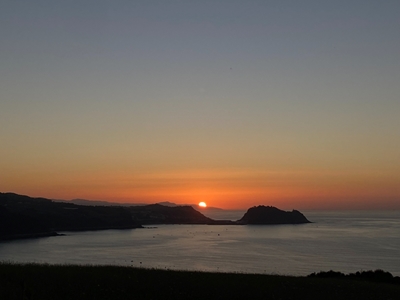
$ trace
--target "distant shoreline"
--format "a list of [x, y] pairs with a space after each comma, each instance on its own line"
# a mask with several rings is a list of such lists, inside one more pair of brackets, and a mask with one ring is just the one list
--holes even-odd
[[56, 232], [45, 232], [41, 233], [35, 233], [17, 234], [1, 236], [0, 238], [0, 242], [17, 240], [28, 239], [40, 238], [45, 237], [64, 236], [64, 234], [60, 234]]
[[97, 230], [142, 228], [143, 225], [167, 224], [187, 224], [226, 225], [248, 225], [252, 224], [267, 225], [312, 223], [298, 210], [284, 211], [272, 206], [259, 206], [249, 208], [242, 218], [236, 221], [226, 220], [215, 220], [205, 216], [191, 206], [166, 206], [159, 204], [126, 207], [114, 206], [90, 206], [61, 202], [55, 202], [49, 199], [41, 198], [34, 198], [24, 195], [20, 195], [13, 193], [0, 193], [0, 241], [54, 236], [63, 231], [88, 231]]
[[[28, 239], [32, 239], [48, 237], [57, 237], [66, 236], [66, 234], [53, 231], [52, 232], [34, 233], [15, 234], [9, 235], [0, 236], [0, 243], [3, 242], [19, 240]], [[108, 230], [123, 230], [136, 229], [145, 228], [142, 226], [138, 227], [117, 227], [109, 228], [111, 227], [97, 228], [73, 229], [63, 230], [62, 232], [68, 231], [73, 232], [97, 231]]]

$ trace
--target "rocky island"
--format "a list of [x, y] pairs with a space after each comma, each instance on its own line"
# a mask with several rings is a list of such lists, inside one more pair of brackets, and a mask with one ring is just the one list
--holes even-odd
[[281, 210], [275, 207], [269, 206], [257, 206], [249, 209], [241, 219], [236, 222], [239, 224], [257, 224], [261, 225], [286, 224], [300, 224], [311, 223], [303, 214], [296, 210], [290, 212]]

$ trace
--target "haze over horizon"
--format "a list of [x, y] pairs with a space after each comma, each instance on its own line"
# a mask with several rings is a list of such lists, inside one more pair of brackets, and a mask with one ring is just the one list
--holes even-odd
[[0, 5], [0, 142], [0, 191], [54, 199], [71, 199], [78, 198], [109, 201], [151, 203], [169, 201], [177, 204], [206, 202], [209, 206], [227, 209], [244, 209], [256, 205], [270, 205], [285, 209], [400, 209], [400, 1], [125, 1], [39, 1], [3, 1]]

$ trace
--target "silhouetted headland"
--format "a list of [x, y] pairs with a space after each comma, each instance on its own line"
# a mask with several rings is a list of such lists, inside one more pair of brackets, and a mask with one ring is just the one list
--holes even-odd
[[166, 206], [159, 204], [150, 204], [152, 205], [138, 206], [133, 206], [128, 208], [128, 209], [132, 216], [133, 220], [139, 224], [146, 225], [153, 224], [211, 224], [215, 221], [205, 216], [191, 206]]
[[249, 209], [241, 219], [236, 222], [242, 224], [257, 224], [262, 225], [285, 224], [300, 224], [311, 223], [303, 214], [296, 210], [289, 211], [284, 211], [272, 206], [257, 206]]
[[177, 224], [232, 225], [263, 224], [267, 225], [276, 224], [297, 224], [310, 223], [303, 214], [295, 210], [288, 212], [269, 206], [259, 206], [250, 208], [239, 221], [223, 220], [214, 220], [205, 216], [191, 206], [166, 206], [159, 204], [126, 207], [118, 206], [97, 206], [81, 205], [65, 202], [57, 202], [43, 198], [33, 198], [12, 193], [0, 193], [0, 240], [5, 240], [51, 236], [56, 236], [61, 231], [80, 231], [114, 229], [125, 229], [142, 228], [142, 225]]
[[143, 227], [134, 221], [129, 211], [124, 207], [87, 206], [55, 202], [51, 200], [43, 198], [33, 198], [12, 193], [0, 193], [0, 240], [41, 237], [46, 236], [54, 236], [60, 231], [81, 231], [92, 230], [115, 229], [126, 229]]

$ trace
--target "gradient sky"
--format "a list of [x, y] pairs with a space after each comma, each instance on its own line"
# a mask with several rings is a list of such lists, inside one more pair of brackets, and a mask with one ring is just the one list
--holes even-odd
[[257, 204], [271, 205], [286, 209], [377, 209], [400, 208], [400, 1], [341, 1], [72, 1], [0, 1], [0, 191], [62, 199], [82, 198], [107, 201], [152, 203], [162, 201], [181, 203], [207, 202], [209, 206], [225, 208], [247, 208]]

